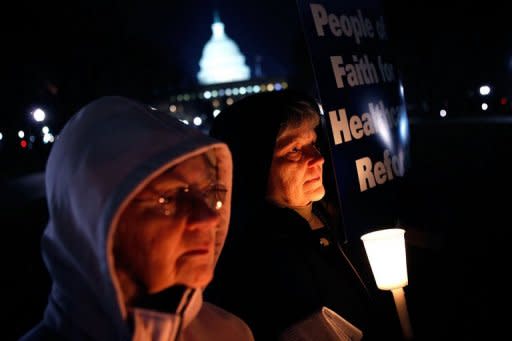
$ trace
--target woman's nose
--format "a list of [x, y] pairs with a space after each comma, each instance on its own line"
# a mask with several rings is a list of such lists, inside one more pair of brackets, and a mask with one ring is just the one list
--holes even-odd
[[319, 150], [315, 145], [311, 145], [309, 149], [308, 150], [308, 154], [309, 158], [308, 163], [309, 166], [314, 166], [323, 164], [325, 160]]

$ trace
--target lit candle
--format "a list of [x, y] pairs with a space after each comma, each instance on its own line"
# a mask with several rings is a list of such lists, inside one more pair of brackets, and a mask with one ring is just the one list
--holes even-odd
[[401, 325], [403, 334], [405, 339], [409, 340], [413, 338], [412, 328], [409, 319], [403, 287], [408, 285], [407, 266], [406, 262], [405, 241], [404, 236], [405, 230], [397, 228], [384, 229], [368, 233], [361, 236], [372, 271], [378, 288], [382, 290], [391, 290]]

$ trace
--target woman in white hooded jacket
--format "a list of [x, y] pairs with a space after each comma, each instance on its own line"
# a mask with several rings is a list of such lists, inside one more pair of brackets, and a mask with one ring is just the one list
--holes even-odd
[[202, 292], [211, 279], [226, 236], [230, 213], [232, 165], [231, 155], [226, 145], [171, 117], [150, 107], [123, 97], [103, 97], [88, 104], [70, 119], [57, 138], [48, 159], [45, 176], [49, 221], [42, 238], [42, 255], [52, 280], [52, 287], [42, 321], [23, 336], [23, 340], [254, 340], [251, 331], [242, 320], [220, 308], [202, 301]]

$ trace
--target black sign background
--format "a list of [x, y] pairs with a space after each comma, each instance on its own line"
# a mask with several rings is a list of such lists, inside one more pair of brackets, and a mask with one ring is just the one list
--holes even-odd
[[[312, 1], [296, 0], [317, 84], [319, 96], [326, 121], [326, 133], [328, 137], [332, 163], [346, 239], [351, 240], [359, 239], [362, 234], [382, 228], [396, 227], [399, 223], [398, 190], [400, 175], [404, 176], [408, 161], [409, 130], [403, 91], [390, 49], [382, 10], [379, 1]], [[347, 120], [361, 121], [366, 124], [371, 123], [376, 131], [372, 134], [365, 134], [357, 139], [336, 141], [335, 136], [340, 130], [333, 117], [340, 121], [339, 109], [345, 109]], [[354, 66], [364, 60], [366, 65], [373, 65], [374, 73], [367, 73], [366, 81], [362, 74], [350, 86], [346, 75], [342, 76], [343, 88], [337, 84], [332, 58], [333, 56], [344, 67]], [[372, 187], [368, 181], [359, 179], [360, 174], [367, 174], [361, 170], [362, 160], [371, 161], [371, 173], [380, 180]], [[374, 106], [382, 103], [380, 113], [384, 113], [383, 108], [395, 110], [393, 115], [371, 115], [370, 102]], [[401, 172], [390, 174], [390, 160], [394, 157]], [[355, 29], [359, 22], [359, 31], [362, 25], [366, 25], [366, 34], [361, 33], [356, 40]], [[380, 117], [382, 119], [369, 122], [368, 118]], [[334, 22], [332, 31], [329, 25], [329, 19]], [[323, 37], [317, 29], [319, 25], [323, 31]], [[319, 17], [326, 18], [321, 26]], [[388, 161], [384, 163], [385, 153], [389, 156]], [[317, 26], [315, 26], [314, 11], [317, 17]], [[360, 172], [358, 173], [357, 160], [359, 160]], [[366, 182], [366, 189], [360, 186]], [[370, 114], [363, 117], [363, 112]], [[360, 126], [359, 133], [364, 130]], [[345, 69], [346, 74], [351, 70]]]

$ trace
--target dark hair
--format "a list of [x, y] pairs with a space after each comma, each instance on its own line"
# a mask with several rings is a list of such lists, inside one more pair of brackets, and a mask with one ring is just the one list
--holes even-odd
[[284, 108], [286, 117], [284, 121], [281, 123], [280, 128], [278, 135], [286, 128], [295, 128], [305, 123], [310, 124], [314, 127], [318, 126], [320, 122], [320, 118], [319, 113], [318, 106], [315, 102], [316, 106], [315, 108], [311, 102], [302, 100], [303, 101], [291, 102], [286, 104]]

